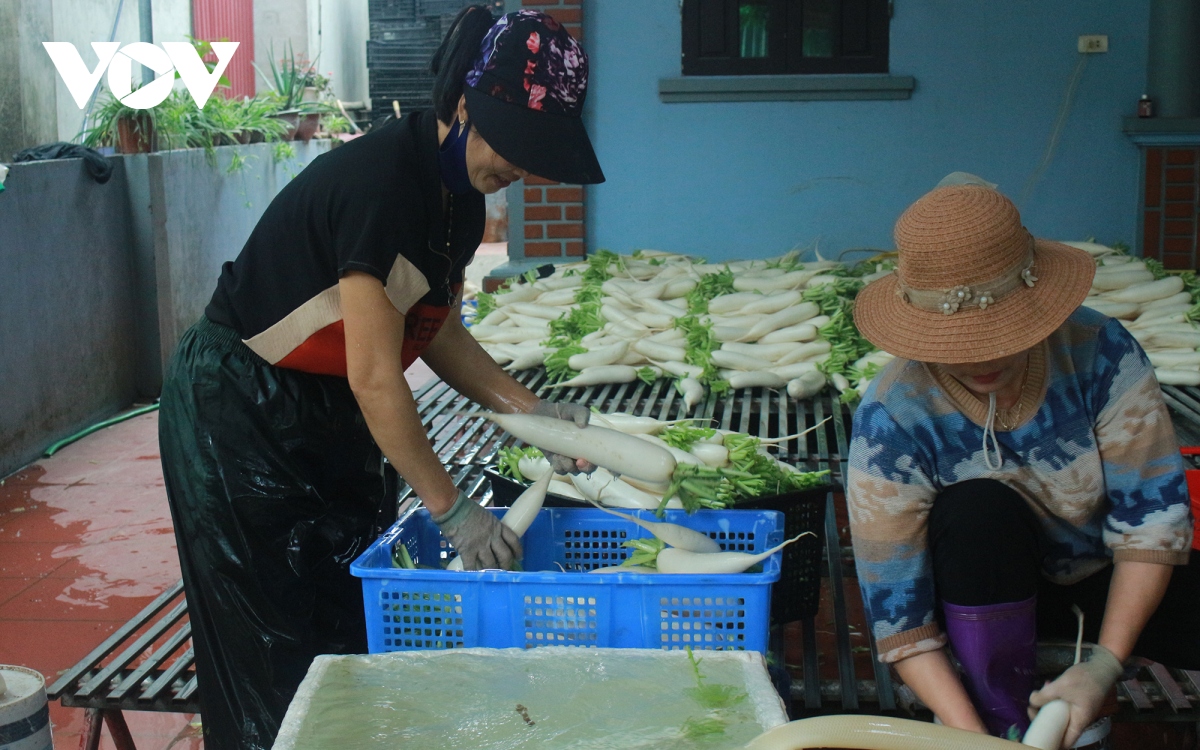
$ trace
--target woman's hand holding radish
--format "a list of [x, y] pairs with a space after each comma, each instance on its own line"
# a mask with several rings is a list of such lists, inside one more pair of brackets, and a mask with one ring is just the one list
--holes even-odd
[[1092, 646], [1091, 656], [1088, 661], [1078, 663], [1068, 669], [1058, 678], [1030, 696], [1030, 714], [1035, 714], [1037, 709], [1056, 699], [1062, 699], [1070, 705], [1069, 721], [1063, 741], [1063, 747], [1070, 747], [1079, 737], [1087, 726], [1095, 720], [1108, 694], [1124, 670], [1119, 659], [1107, 648], [1097, 644]]
[[458, 552], [465, 570], [496, 569], [510, 569], [514, 561], [522, 557], [523, 552], [519, 537], [511, 528], [501, 524], [499, 519], [460, 491], [457, 499], [449, 511], [432, 519], [439, 527], [442, 533]]
[[[587, 427], [592, 413], [588, 408], [580, 404], [539, 400], [530, 413], [537, 416], [542, 416], [574, 422], [578, 427]], [[556, 473], [563, 474], [577, 473], [581, 471], [589, 473], [597, 467], [582, 459], [576, 460], [564, 455], [543, 451], [546, 458], [550, 463]]]

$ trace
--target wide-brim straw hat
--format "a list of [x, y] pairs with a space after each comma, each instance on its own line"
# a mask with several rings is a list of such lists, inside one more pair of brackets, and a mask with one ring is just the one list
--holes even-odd
[[898, 253], [897, 271], [866, 286], [855, 299], [854, 320], [861, 334], [878, 347], [898, 357], [925, 362], [951, 364], [982, 362], [1005, 357], [1031, 348], [1059, 328], [1088, 295], [1096, 265], [1086, 252], [1055, 242], [1034, 238], [1022, 224], [1017, 208], [998, 191], [975, 184], [936, 188], [909, 207], [895, 224], [894, 237]]

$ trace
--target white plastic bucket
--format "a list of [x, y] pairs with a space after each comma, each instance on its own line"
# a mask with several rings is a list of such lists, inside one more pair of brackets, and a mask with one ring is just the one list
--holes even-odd
[[0, 746], [0, 750], [53, 750], [51, 731], [44, 678], [41, 674], [33, 670], [17, 666], [0, 665]]

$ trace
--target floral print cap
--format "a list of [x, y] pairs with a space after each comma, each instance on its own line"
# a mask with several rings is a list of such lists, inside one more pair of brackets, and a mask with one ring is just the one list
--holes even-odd
[[572, 184], [593, 184], [605, 181], [581, 117], [588, 83], [588, 59], [579, 43], [552, 16], [528, 9], [506, 14], [493, 25], [483, 39], [475, 64], [466, 76], [464, 90], [470, 120], [488, 145], [500, 156], [529, 173], [553, 181]]
[[536, 110], [579, 117], [585, 97], [588, 79], [588, 58], [578, 43], [555, 19], [544, 13], [531, 10], [522, 10], [502, 16], [487, 33], [481, 45], [480, 56], [466, 78], [467, 85], [495, 98]]

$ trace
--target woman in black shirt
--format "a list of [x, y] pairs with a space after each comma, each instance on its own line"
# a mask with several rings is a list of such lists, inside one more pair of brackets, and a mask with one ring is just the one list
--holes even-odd
[[[508, 567], [522, 554], [518, 537], [456, 488], [429, 443], [403, 372], [418, 356], [456, 390], [493, 411], [537, 413], [587, 424], [588, 410], [581, 405], [544, 402], [498, 367], [462, 326], [457, 314], [464, 270], [483, 236], [484, 196], [530, 174], [575, 185], [602, 182], [602, 174], [580, 118], [587, 82], [587, 58], [575, 40], [548, 15], [524, 10], [495, 20], [483, 5], [460, 12], [433, 60], [435, 109], [405, 116], [314, 160], [270, 204], [236, 260], [226, 263], [204, 318], [184, 335], [165, 378], [159, 435], [167, 490], [173, 514], [195, 648], [206, 748], [269, 748], [296, 688], [316, 654], [366, 651], [360, 584], [347, 573], [350, 562], [395, 518], [394, 498], [385, 496], [380, 457], [385, 456], [422, 500], [469, 568]], [[565, 457], [551, 457], [560, 471], [586, 468]]]

